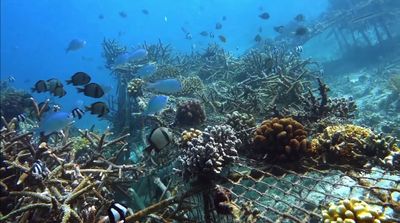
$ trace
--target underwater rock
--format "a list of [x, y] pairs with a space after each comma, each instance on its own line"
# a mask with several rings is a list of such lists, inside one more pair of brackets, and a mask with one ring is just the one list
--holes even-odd
[[291, 118], [275, 118], [268, 120], [264, 120], [261, 124], [256, 130], [254, 138], [254, 142], [257, 153], [261, 153], [265, 156], [268, 161], [276, 160], [281, 161], [296, 160], [300, 158], [301, 154], [307, 153], [311, 145], [307, 140], [307, 133], [304, 128], [302, 124]]
[[135, 97], [142, 96], [143, 94], [142, 88], [144, 83], [143, 79], [135, 78], [128, 83], [127, 90], [129, 95], [133, 97]]
[[338, 204], [330, 203], [328, 209], [322, 211], [323, 223], [343, 222], [354, 223], [358, 222], [369, 223], [376, 223], [380, 222], [383, 223], [388, 222], [392, 222], [388, 218], [382, 211], [383, 207], [378, 208], [374, 208], [365, 202], [355, 198], [340, 200]]
[[206, 115], [204, 109], [199, 101], [194, 100], [190, 100], [179, 104], [177, 110], [175, 120], [175, 124], [180, 125], [196, 125], [200, 124], [204, 122], [206, 118]]
[[187, 143], [187, 147], [183, 149], [182, 155], [178, 158], [182, 161], [182, 169], [184, 178], [187, 179], [199, 177], [210, 180], [216, 175], [221, 173], [222, 170], [229, 164], [235, 161], [238, 157], [237, 150], [241, 143], [240, 139], [236, 138], [234, 129], [227, 125], [219, 125], [215, 126], [209, 126], [204, 130], [202, 135], [193, 139]]
[[256, 125], [256, 123], [254, 117], [250, 114], [245, 113], [241, 113], [237, 111], [232, 112], [234, 113], [228, 114], [227, 115], [227, 119], [226, 124], [231, 126], [235, 131], [237, 133], [237, 137], [244, 143], [247, 142], [248, 144], [251, 140], [251, 135], [252, 131], [251, 131]]
[[311, 151], [314, 153], [327, 153], [324, 156], [328, 162], [363, 166], [367, 164], [371, 164], [373, 162], [379, 164], [383, 164], [379, 159], [383, 160], [385, 157], [389, 156], [391, 151], [397, 151], [396, 139], [392, 137], [384, 137], [383, 134], [376, 134], [368, 128], [347, 124], [349, 125], [342, 125], [330, 126], [325, 129], [323, 133], [318, 134], [312, 141], [311, 146]]

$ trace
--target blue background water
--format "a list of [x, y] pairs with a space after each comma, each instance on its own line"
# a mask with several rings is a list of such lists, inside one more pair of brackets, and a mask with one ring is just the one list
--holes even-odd
[[[84, 71], [92, 75], [92, 81], [111, 86], [114, 82], [108, 70], [104, 68], [101, 43], [104, 38], [114, 38], [129, 46], [135, 46], [144, 42], [155, 43], [160, 39], [165, 43], [171, 44], [175, 50], [189, 53], [194, 45], [197, 50], [204, 48], [211, 42], [219, 42], [217, 36], [222, 34], [228, 39], [227, 43], [222, 44], [225, 49], [239, 54], [252, 46], [259, 27], [263, 27], [262, 38], [272, 38], [276, 35], [273, 30], [274, 26], [283, 25], [292, 20], [295, 15], [303, 13], [307, 19], [313, 19], [327, 8], [327, 0], [276, 0], [272, 1], [250, 0], [144, 0], [140, 1], [128, 0], [103, 1], [97, 0], [71, 0], [67, 1], [55, 0], [39, 0], [35, 1], [21, 0], [1, 0], [1, 78], [5, 80], [10, 74], [16, 78], [15, 87], [29, 90], [37, 80], [42, 79], [46, 80], [53, 77], [65, 80], [78, 71]], [[64, 110], [74, 109], [79, 98], [87, 105], [95, 100], [76, 93], [75, 89], [69, 85], [66, 89], [68, 93], [63, 99], [53, 99], [62, 105]], [[70, 41], [75, 38], [87, 40], [87, 45], [81, 50], [66, 54], [65, 49]], [[98, 120], [93, 116], [87, 116], [76, 124], [81, 127], [87, 127]], [[216, 38], [212, 39], [203, 37], [198, 34], [203, 30], [212, 31]], [[257, 16], [266, 10], [272, 17], [268, 20], [262, 20]], [[181, 26], [193, 34], [193, 40], [186, 40]], [[51, 96], [47, 94], [33, 94], [40, 101]], [[216, 21], [223, 24], [222, 30], [215, 30]], [[127, 17], [123, 18], [119, 15], [120, 11], [126, 12]], [[141, 9], [147, 9], [150, 15], [144, 15]], [[99, 14], [104, 15], [104, 19], [99, 19]], [[226, 21], [222, 21], [222, 16], [226, 16]]]

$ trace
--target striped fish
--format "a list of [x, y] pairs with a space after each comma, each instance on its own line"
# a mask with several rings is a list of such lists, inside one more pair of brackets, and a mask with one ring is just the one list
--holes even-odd
[[26, 120], [26, 118], [24, 114], [20, 114], [15, 117], [16, 118], [18, 122], [25, 122]]
[[127, 207], [119, 203], [115, 202], [111, 204], [108, 210], [108, 214], [109, 220], [110, 223], [116, 223], [120, 221], [121, 221], [125, 222], [125, 218], [127, 213]]
[[303, 52], [303, 47], [301, 46], [296, 46], [295, 49], [296, 53], [300, 54], [301, 53]]
[[82, 110], [78, 108], [76, 108], [72, 110], [72, 114], [74, 118], [78, 117], [78, 119], [81, 119], [83, 116], [85, 112]]
[[41, 160], [37, 160], [37, 162], [36, 160], [32, 166], [31, 171], [33, 175], [37, 176], [41, 176], [43, 177], [47, 175], [47, 169], [45, 165]]

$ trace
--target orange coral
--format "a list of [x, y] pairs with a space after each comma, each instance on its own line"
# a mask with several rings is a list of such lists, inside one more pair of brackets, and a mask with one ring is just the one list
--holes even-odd
[[274, 118], [272, 119], [263, 121], [259, 127], [256, 130], [254, 138], [254, 141], [257, 152], [262, 153], [266, 155], [267, 159], [274, 160], [276, 159], [281, 160], [294, 160], [298, 159], [301, 154], [309, 150], [310, 144], [307, 140], [307, 133], [304, 128], [302, 124], [291, 118]]

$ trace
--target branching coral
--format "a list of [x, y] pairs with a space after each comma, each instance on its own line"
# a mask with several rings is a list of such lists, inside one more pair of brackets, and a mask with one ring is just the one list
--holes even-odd
[[355, 165], [362, 165], [375, 163], [380, 165], [381, 159], [385, 159], [386, 156], [389, 156], [391, 151], [396, 151], [396, 139], [391, 137], [385, 137], [380, 134], [378, 135], [374, 133], [369, 129], [363, 127], [352, 125], [338, 125], [336, 126], [330, 126], [325, 129], [323, 133], [318, 134], [312, 141], [312, 151], [322, 154], [324, 159], [329, 162], [340, 163], [345, 163]]
[[200, 102], [195, 100], [189, 100], [191, 101], [186, 101], [178, 105], [177, 111], [176, 113], [175, 124], [180, 125], [196, 125], [200, 124], [204, 122], [206, 118], [205, 112]]
[[183, 150], [182, 154], [179, 158], [182, 162], [183, 174], [186, 179], [194, 177], [204, 177], [209, 180], [217, 174], [220, 174], [223, 168], [237, 159], [237, 150], [241, 143], [241, 141], [236, 138], [234, 130], [230, 126], [224, 125], [218, 125], [220, 126], [207, 127], [203, 132], [202, 136], [193, 139], [187, 143], [187, 147]]
[[263, 121], [260, 126], [256, 130], [254, 140], [256, 152], [264, 155], [266, 159], [271, 161], [276, 160], [280, 161], [295, 160], [299, 159], [302, 154], [307, 153], [310, 146], [310, 144], [307, 140], [307, 133], [304, 128], [302, 124], [291, 118], [275, 118]]
[[322, 210], [323, 222], [326, 223], [342, 222], [347, 223], [380, 223], [391, 222], [385, 214], [383, 213], [382, 208], [380, 209], [373, 208], [365, 202], [358, 199], [353, 198], [349, 199], [340, 200], [338, 204], [330, 203], [328, 210]]
[[251, 138], [251, 134], [256, 125], [254, 117], [250, 114], [245, 113], [241, 113], [237, 111], [235, 111], [232, 113], [227, 115], [227, 117], [226, 124], [231, 126], [236, 132], [237, 133], [237, 137], [244, 143], [245, 142], [249, 142]]
[[[0, 202], [8, 205], [1, 206], [0, 222], [14, 222], [19, 219], [28, 217], [34, 222], [88, 222], [87, 209], [92, 206], [99, 207], [108, 206], [114, 196], [112, 188], [116, 184], [121, 187], [120, 181], [130, 182], [141, 173], [138, 166], [130, 165], [118, 165], [114, 163], [120, 152], [125, 148], [126, 144], [121, 143], [128, 135], [109, 140], [107, 134], [100, 135], [87, 131], [82, 131], [82, 137], [86, 139], [86, 149], [91, 151], [91, 155], [79, 165], [75, 162], [73, 146], [80, 146], [79, 141], [72, 141], [67, 138], [57, 139], [48, 138], [46, 142], [42, 142], [37, 146], [31, 132], [21, 134], [15, 130], [14, 119], [9, 123], [2, 117], [4, 127], [1, 131], [0, 140], [0, 148], [2, 156], [0, 174], [0, 184], [3, 191], [0, 195]], [[104, 148], [115, 147], [118, 151], [107, 159], [103, 154]], [[100, 214], [105, 215], [104, 208]], [[44, 172], [48, 167], [49, 173]], [[66, 133], [64, 137], [68, 137]]]

